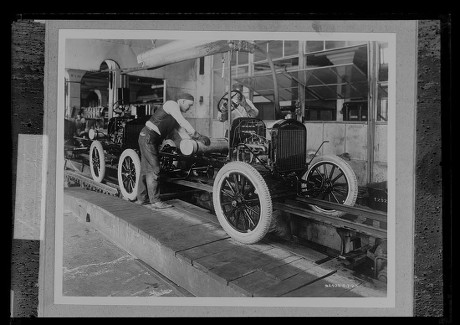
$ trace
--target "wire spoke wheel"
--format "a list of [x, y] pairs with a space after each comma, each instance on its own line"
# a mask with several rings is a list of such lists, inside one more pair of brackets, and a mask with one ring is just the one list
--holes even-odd
[[120, 191], [123, 197], [131, 201], [137, 199], [137, 190], [139, 182], [140, 176], [140, 160], [138, 155], [133, 149], [127, 149], [123, 151], [120, 157], [118, 165], [118, 180]]
[[272, 216], [272, 204], [267, 185], [262, 177], [253, 167], [246, 163], [234, 161], [227, 164], [222, 167], [217, 174], [214, 182], [213, 191], [213, 202], [217, 217], [221, 225], [228, 234], [237, 241], [247, 244], [255, 243], [263, 238], [268, 231]]
[[93, 170], [96, 176], [99, 176], [100, 162], [100, 158], [97, 150], [94, 150], [91, 156], [92, 161], [93, 165]]
[[136, 180], [136, 171], [134, 163], [131, 157], [129, 156], [128, 156], [123, 160], [122, 165], [122, 181], [126, 190], [129, 194], [133, 192]]
[[[246, 233], [254, 230], [257, 225], [260, 218], [260, 199], [257, 194], [254, 193], [255, 188], [253, 186], [251, 191], [244, 188], [244, 187], [249, 181], [247, 177], [235, 171], [227, 176], [225, 178], [221, 188], [221, 200], [225, 217], [231, 226], [240, 232]], [[249, 199], [252, 201], [250, 207], [246, 201]]]
[[100, 183], [104, 179], [105, 175], [106, 166], [105, 165], [105, 156], [103, 148], [101, 142], [96, 140], [91, 143], [89, 154], [89, 162], [91, 175], [93, 180]]
[[[352, 169], [345, 160], [337, 156], [328, 156], [316, 157], [312, 162], [307, 172], [302, 176], [301, 193], [306, 196], [335, 203], [353, 206], [355, 204], [358, 192], [358, 186], [356, 176]], [[315, 211], [334, 216], [340, 216], [346, 213], [337, 210], [324, 208], [314, 205], [310, 205]]]

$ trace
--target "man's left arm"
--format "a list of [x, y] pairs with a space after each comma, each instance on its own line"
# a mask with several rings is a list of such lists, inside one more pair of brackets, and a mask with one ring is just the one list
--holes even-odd
[[190, 136], [193, 136], [196, 131], [195, 130], [191, 124], [185, 119], [181, 112], [179, 107], [176, 103], [172, 102], [173, 103], [168, 103], [164, 105], [163, 109], [169, 114], [174, 117], [174, 119], [178, 122], [179, 126], [185, 130]]
[[248, 106], [246, 107], [245, 108], [247, 112], [249, 117], [257, 117], [259, 113], [259, 111], [250, 100], [246, 98], [245, 100]]
[[164, 104], [163, 108], [168, 114], [172, 115], [177, 122], [178, 122], [179, 126], [184, 129], [192, 139], [195, 139], [202, 142], [207, 146], [209, 146], [210, 142], [209, 138], [197, 132], [191, 125], [183, 116], [178, 105], [173, 103], [168, 105]]

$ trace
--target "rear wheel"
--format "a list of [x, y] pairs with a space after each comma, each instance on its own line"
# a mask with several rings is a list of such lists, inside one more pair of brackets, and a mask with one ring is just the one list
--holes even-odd
[[[301, 193], [306, 196], [336, 203], [352, 206], [355, 204], [358, 192], [358, 187], [356, 175], [348, 163], [340, 157], [331, 155], [314, 158], [310, 165], [308, 170], [302, 177]], [[332, 216], [343, 216], [345, 212], [324, 208], [314, 205], [310, 205], [312, 209], [318, 212]]]
[[245, 244], [250, 244], [258, 242], [265, 236], [269, 229], [272, 217], [272, 203], [270, 194], [266, 183], [258, 171], [247, 163], [234, 161], [225, 165], [220, 169], [215, 178], [213, 188], [213, 202], [215, 211], [219, 221], [224, 230], [234, 239]]
[[138, 154], [132, 149], [127, 149], [123, 151], [120, 157], [118, 165], [118, 181], [121, 193], [123, 197], [129, 200], [135, 200], [137, 197], [137, 192], [140, 176], [140, 160]]
[[105, 156], [103, 148], [101, 142], [96, 140], [91, 143], [89, 154], [89, 160], [90, 170], [93, 180], [100, 183], [104, 179], [106, 167], [105, 164]]

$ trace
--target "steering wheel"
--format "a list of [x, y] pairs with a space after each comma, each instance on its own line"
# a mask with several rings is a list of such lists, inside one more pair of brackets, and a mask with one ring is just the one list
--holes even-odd
[[[226, 92], [221, 98], [218, 103], [217, 108], [219, 112], [225, 111], [228, 110], [228, 92]], [[232, 105], [232, 110], [238, 107], [238, 104], [234, 103], [233, 100], [236, 96], [236, 98], [238, 102], [243, 98], [243, 94], [239, 91], [237, 90], [233, 90], [231, 91]]]

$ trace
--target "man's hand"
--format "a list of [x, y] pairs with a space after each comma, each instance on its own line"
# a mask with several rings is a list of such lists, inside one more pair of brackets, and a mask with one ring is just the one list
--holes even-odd
[[192, 138], [196, 140], [201, 142], [207, 146], [211, 145], [210, 144], [210, 139], [206, 136], [202, 135], [195, 131], [195, 133]]
[[201, 135], [200, 136], [197, 140], [201, 142], [207, 146], [211, 145], [210, 144], [210, 140], [207, 136]]

